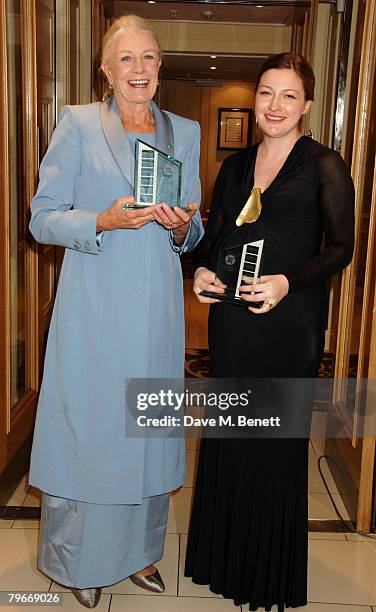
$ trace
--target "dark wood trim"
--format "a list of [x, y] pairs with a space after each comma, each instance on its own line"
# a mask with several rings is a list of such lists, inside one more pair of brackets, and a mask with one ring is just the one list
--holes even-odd
[[[30, 0], [23, 6], [22, 25], [23, 40], [28, 42], [22, 46], [24, 108], [23, 119], [24, 145], [24, 159], [29, 161], [25, 166], [25, 218], [29, 220], [29, 207], [37, 186], [38, 160], [37, 100], [36, 35], [36, 11], [35, 0]], [[31, 389], [38, 390], [39, 382], [38, 326], [38, 248], [27, 230], [26, 241], [27, 246], [26, 257], [26, 264], [27, 276], [26, 283], [27, 305], [27, 343], [26, 376], [27, 384]]]
[[[14, 492], [22, 479], [29, 469], [31, 445], [32, 445], [32, 434], [29, 434], [28, 436], [17, 451], [12, 460], [8, 462], [7, 466], [1, 474], [0, 499], [0, 504], [6, 505], [11, 496]], [[0, 506], [0, 517], [4, 519], [3, 512]]]
[[11, 429], [11, 436], [9, 436], [8, 451], [8, 457], [11, 458], [14, 456], [18, 449], [33, 429], [34, 427], [35, 417], [37, 405], [38, 393], [30, 388], [12, 410]]
[[41, 511], [40, 507], [13, 506], [0, 506], [0, 520], [39, 520], [41, 515]]
[[[9, 164], [8, 155], [8, 116], [7, 61], [7, 27], [5, 2], [1, 2], [0, 7], [0, 64], [3, 68], [0, 72], [0, 166], [0, 233], [1, 237], [0, 244], [0, 273], [2, 280], [2, 290], [0, 294], [0, 433], [7, 434], [10, 430], [10, 313], [9, 242], [9, 183], [8, 170]], [[0, 443], [0, 454], [2, 449]]]
[[[319, 520], [309, 519], [308, 524], [308, 531], [312, 533], [344, 533], [353, 532], [354, 526], [352, 522], [347, 520], [344, 521], [345, 525], [339, 520]], [[346, 529], [345, 524], [347, 527]]]
[[115, 0], [104, 0], [103, 3], [103, 11], [105, 19], [108, 20], [115, 18]]
[[13, 409], [11, 415], [11, 432], [7, 434], [0, 434], [0, 473], [5, 469], [8, 464], [16, 454], [18, 450], [33, 430], [34, 426], [37, 404], [38, 395], [35, 391], [30, 389], [22, 398]]
[[103, 5], [101, 0], [91, 0], [92, 12], [91, 10], [92, 18], [92, 101], [102, 100], [103, 90], [104, 92], [103, 80], [99, 71], [101, 47], [104, 25], [104, 20]]

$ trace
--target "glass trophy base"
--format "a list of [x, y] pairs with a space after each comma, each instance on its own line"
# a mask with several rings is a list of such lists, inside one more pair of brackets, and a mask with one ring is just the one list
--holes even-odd
[[225, 288], [225, 294], [220, 294], [204, 290], [200, 292], [200, 295], [247, 308], [251, 307], [257, 309], [261, 309], [265, 301], [253, 302], [249, 302], [241, 298], [240, 289], [241, 285], [248, 285], [251, 295], [255, 295], [255, 291], [252, 291], [251, 287], [256, 284], [259, 277], [261, 260], [264, 243], [263, 239], [256, 241], [224, 248], [219, 251], [218, 263], [216, 270], [216, 280], [215, 285]]
[[122, 208], [126, 210], [135, 210], [147, 208], [151, 205], [150, 204], [144, 205], [146, 204], [134, 204], [130, 205], [124, 205]]
[[180, 207], [181, 203], [182, 162], [137, 138], [135, 144], [135, 163], [134, 186], [135, 207], [137, 208], [149, 205], [165, 203], [171, 207]]
[[243, 307], [251, 307], [257, 309], [261, 308], [265, 302], [263, 301], [251, 303], [246, 301], [239, 297], [239, 298], [232, 295], [227, 294], [218, 294], [213, 292], [202, 290], [199, 295], [216, 299]]
[[[135, 203], [137, 204], [128, 205], [124, 205], [122, 208], [126, 210], [135, 210], [148, 208], [148, 207], [154, 205], [152, 204], [148, 204], [138, 203], [140, 204]], [[176, 206], [186, 212], [191, 212], [191, 211], [188, 207], [180, 206]], [[167, 205], [173, 210], [174, 206]]]

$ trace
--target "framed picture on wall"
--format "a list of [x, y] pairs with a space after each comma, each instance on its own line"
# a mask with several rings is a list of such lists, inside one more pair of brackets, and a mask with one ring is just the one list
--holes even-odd
[[251, 140], [251, 109], [243, 108], [218, 108], [218, 126], [217, 149], [222, 150], [238, 150], [250, 146]]

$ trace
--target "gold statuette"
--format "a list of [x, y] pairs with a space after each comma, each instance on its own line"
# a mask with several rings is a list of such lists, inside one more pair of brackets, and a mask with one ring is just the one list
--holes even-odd
[[255, 186], [252, 190], [250, 195], [240, 214], [239, 215], [236, 220], [236, 226], [240, 227], [243, 223], [252, 223], [256, 221], [260, 215], [262, 210], [261, 197], [261, 189]]

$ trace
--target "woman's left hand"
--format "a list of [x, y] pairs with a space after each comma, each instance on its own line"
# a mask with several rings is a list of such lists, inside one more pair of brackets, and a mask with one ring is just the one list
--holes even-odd
[[153, 212], [155, 220], [161, 225], [167, 229], [173, 231], [174, 241], [177, 245], [183, 242], [189, 227], [190, 220], [197, 210], [197, 204], [191, 203], [185, 207], [189, 209], [189, 213], [179, 207], [172, 208], [165, 203], [155, 207]]
[[256, 314], [263, 314], [268, 312], [273, 308], [287, 295], [289, 288], [289, 283], [285, 275], [280, 274], [278, 275], [269, 275], [261, 276], [256, 284], [247, 284], [245, 283], [238, 288], [243, 300], [251, 302], [258, 302], [263, 301], [264, 303], [261, 308], [255, 308], [249, 307], [250, 311]]

